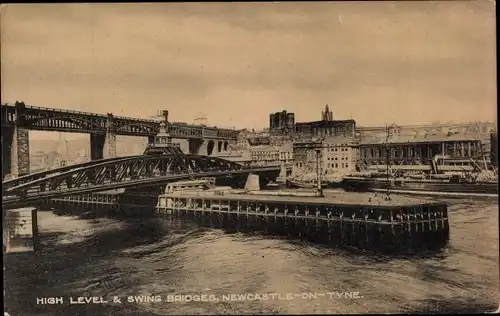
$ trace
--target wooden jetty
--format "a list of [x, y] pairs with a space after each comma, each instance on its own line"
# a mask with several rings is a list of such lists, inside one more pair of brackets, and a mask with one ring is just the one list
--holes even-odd
[[[425, 203], [412, 199], [394, 196], [389, 200], [382, 196], [356, 193], [344, 193], [334, 197], [288, 196], [206, 191], [198, 192], [181, 191], [168, 193], [158, 196], [157, 214], [186, 217], [203, 221], [208, 218], [209, 223], [218, 223], [222, 226], [234, 225], [249, 230], [264, 230], [268, 232], [283, 233], [302, 236], [312, 240], [321, 242], [325, 241], [367, 248], [374, 248], [391, 250], [405, 248], [416, 248], [445, 244], [449, 237], [449, 224], [446, 203]], [[368, 197], [369, 203], [360, 203], [361, 194], [363, 198]]]

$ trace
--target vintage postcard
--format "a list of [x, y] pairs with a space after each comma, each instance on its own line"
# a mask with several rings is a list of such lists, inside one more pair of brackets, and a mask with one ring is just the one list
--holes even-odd
[[496, 313], [500, 302], [499, 275], [498, 168], [495, 1], [334, 1], [330, 2], [26, 4], [1, 5], [2, 212], [3, 234], [4, 316], [49, 315], [159, 315]]

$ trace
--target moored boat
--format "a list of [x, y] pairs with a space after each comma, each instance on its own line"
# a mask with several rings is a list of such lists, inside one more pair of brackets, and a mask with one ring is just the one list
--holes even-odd
[[344, 189], [350, 191], [360, 191], [358, 192], [387, 190], [399, 193], [410, 193], [421, 194], [425, 193], [431, 195], [436, 194], [445, 193], [450, 193], [470, 195], [498, 196], [498, 183], [490, 181], [482, 181], [472, 182], [464, 181], [459, 178], [441, 179], [425, 179], [403, 178], [381, 178], [357, 177], [349, 176], [344, 178], [343, 185]]
[[[287, 180], [287, 186], [291, 188], [317, 188], [318, 185], [317, 185], [316, 181], [313, 180], [309, 181], [304, 181], [292, 179], [288, 179], [290, 180]], [[326, 188], [326, 183], [321, 182], [323, 183], [320, 184], [321, 188]]]

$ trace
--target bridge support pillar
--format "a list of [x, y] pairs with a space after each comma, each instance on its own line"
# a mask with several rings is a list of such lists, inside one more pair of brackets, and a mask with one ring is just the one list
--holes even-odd
[[3, 236], [4, 254], [10, 251], [10, 245], [11, 227], [9, 221], [8, 223], [7, 213], [5, 209], [2, 209], [2, 222]]
[[40, 239], [38, 227], [38, 213], [36, 208], [35, 208], [31, 210], [32, 222], [32, 234], [33, 250], [35, 253], [39, 253], [41, 249], [40, 245]]
[[256, 191], [260, 191], [260, 182], [259, 175], [257, 174], [249, 174], [245, 185], [245, 190]]
[[205, 144], [204, 145], [204, 140], [200, 139], [190, 139], [189, 142], [189, 154], [206, 155], [207, 155], [207, 148]]
[[29, 130], [15, 126], [9, 127], [2, 127], [2, 133], [1, 137], [2, 143], [2, 180], [9, 174], [14, 177], [17, 177], [29, 174], [30, 170], [29, 143]]
[[114, 130], [113, 123], [113, 115], [108, 113], [108, 118], [106, 124], [106, 134], [91, 134], [90, 136], [91, 156], [91, 160], [96, 160], [116, 157], [116, 134]]

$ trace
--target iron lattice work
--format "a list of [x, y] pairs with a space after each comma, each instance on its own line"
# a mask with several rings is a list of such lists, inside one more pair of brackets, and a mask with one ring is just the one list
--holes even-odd
[[[98, 134], [112, 133], [116, 135], [139, 136], [153, 136], [157, 135], [160, 129], [160, 123], [154, 120], [151, 120], [114, 116], [111, 113], [107, 115], [92, 113], [59, 109], [31, 106], [18, 102], [15, 106], [2, 104], [1, 116], [2, 120], [1, 123], [3, 127], [12, 127], [17, 126], [31, 130], [71, 132]], [[190, 139], [200, 139], [204, 138], [217, 139], [227, 139], [236, 140], [239, 132], [234, 130], [211, 127], [204, 127], [196, 125], [191, 125], [183, 123], [169, 123], [170, 135], [175, 138]]]
[[13, 179], [2, 182], [2, 188], [3, 194], [9, 192], [8, 189], [19, 186], [26, 183], [32, 182], [36, 180], [42, 179], [56, 173], [62, 173], [70, 171], [76, 168], [83, 168], [95, 165], [97, 161], [99, 163], [110, 162], [115, 162], [126, 161], [132, 158], [136, 157], [140, 157], [143, 155], [133, 155], [135, 156], [118, 157], [103, 159], [96, 161], [96, 160], [89, 161], [78, 164], [73, 165], [69, 165], [55, 169], [49, 170], [33, 173]]
[[230, 177], [234, 175], [272, 171], [279, 171], [279, 167], [265, 167], [249, 168], [236, 163], [213, 157], [194, 155], [142, 155], [130, 157], [100, 160], [30, 175], [3, 183], [3, 194], [2, 205], [6, 207], [23, 203], [42, 200], [56, 197], [103, 191], [134, 186], [151, 185], [158, 185], [177, 180], [193, 179], [201, 177]]

